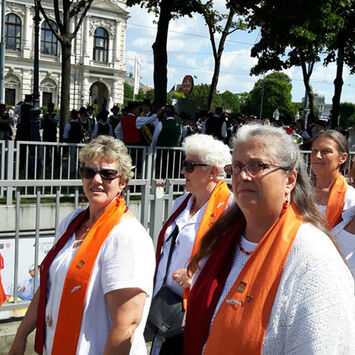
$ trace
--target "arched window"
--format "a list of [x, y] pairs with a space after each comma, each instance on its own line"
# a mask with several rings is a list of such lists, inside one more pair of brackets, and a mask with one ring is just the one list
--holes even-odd
[[[41, 53], [44, 54], [48, 55], [57, 56], [57, 53], [58, 43], [57, 39], [50, 28], [47, 22], [48, 21], [44, 21], [41, 26]], [[52, 21], [50, 21], [53, 28], [56, 30], [57, 28], [56, 24]]]
[[21, 19], [16, 15], [12, 13], [7, 15], [6, 14], [5, 25], [6, 47], [6, 49], [18, 51], [22, 50], [21, 49]]
[[93, 56], [95, 61], [104, 62], [108, 62], [108, 42], [109, 38], [108, 33], [104, 28], [98, 28], [95, 30], [94, 37], [94, 54]]

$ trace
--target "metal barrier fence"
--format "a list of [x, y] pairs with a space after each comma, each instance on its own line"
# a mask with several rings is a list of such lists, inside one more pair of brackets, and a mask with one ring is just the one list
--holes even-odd
[[[11, 186], [13, 190], [15, 198], [14, 209], [14, 222], [12, 236], [14, 243], [13, 265], [5, 265], [6, 268], [13, 267], [13, 284], [11, 295], [14, 301], [9, 303], [6, 303], [1, 307], [0, 312], [24, 308], [28, 307], [30, 301], [18, 300], [20, 251], [20, 241], [30, 238], [34, 239], [33, 249], [34, 250], [32, 263], [35, 265], [40, 265], [40, 240], [44, 235], [53, 237], [57, 233], [60, 222], [61, 195], [61, 190], [66, 187], [71, 188], [73, 197], [71, 208], [73, 210], [80, 207], [80, 199], [82, 187], [81, 181], [76, 179], [68, 180], [4, 180], [0, 181], [0, 188], [7, 188]], [[148, 231], [156, 245], [158, 234], [173, 205], [173, 201], [176, 196], [175, 192], [177, 187], [183, 187], [185, 183], [184, 179], [149, 180], [145, 179], [132, 179], [129, 184], [130, 187], [140, 188], [140, 200], [139, 217], [140, 221]], [[52, 204], [55, 210], [51, 228], [45, 230], [41, 229], [42, 220], [47, 217], [42, 215], [41, 210], [44, 206], [42, 192], [42, 188], [52, 188], [55, 197]], [[23, 197], [22, 192], [31, 187], [35, 192], [35, 201], [28, 208], [34, 208], [34, 227], [25, 229], [21, 226], [23, 223], [24, 213], [20, 209], [29, 204]], [[38, 277], [35, 273], [34, 286], [34, 291], [37, 287], [38, 283]], [[128, 189], [126, 199], [129, 206], [131, 195]], [[0, 246], [4, 239], [4, 235], [0, 234]], [[33, 251], [27, 250], [24, 252], [29, 253]]]

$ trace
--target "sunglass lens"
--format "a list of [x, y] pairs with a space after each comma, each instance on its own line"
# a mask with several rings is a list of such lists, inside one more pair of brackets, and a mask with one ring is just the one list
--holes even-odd
[[90, 179], [94, 177], [96, 173], [94, 169], [87, 167], [81, 167], [80, 169], [80, 173], [82, 177], [86, 179]]
[[102, 169], [100, 172], [100, 174], [102, 178], [112, 180], [116, 178], [118, 172], [116, 170], [112, 169]]

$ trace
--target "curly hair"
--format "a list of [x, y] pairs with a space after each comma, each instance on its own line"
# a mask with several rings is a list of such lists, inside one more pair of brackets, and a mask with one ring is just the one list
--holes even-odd
[[97, 158], [105, 160], [109, 162], [114, 162], [118, 164], [118, 170], [120, 171], [122, 180], [128, 182], [133, 176], [132, 168], [133, 170], [132, 160], [125, 145], [122, 141], [109, 136], [101, 135], [94, 139], [81, 149], [79, 155], [79, 159], [83, 167], [87, 162]]

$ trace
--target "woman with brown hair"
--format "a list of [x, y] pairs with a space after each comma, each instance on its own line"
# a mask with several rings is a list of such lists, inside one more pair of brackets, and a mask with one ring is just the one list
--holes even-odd
[[219, 219], [206, 234], [202, 240], [200, 249], [194, 256], [188, 267], [190, 274], [196, 273], [188, 302], [184, 339], [184, 355], [209, 354], [329, 354], [350, 354], [355, 352], [355, 341], [353, 336], [355, 327], [354, 281], [348, 269], [329, 236], [323, 220], [314, 204], [312, 190], [299, 149], [283, 129], [258, 125], [245, 125], [238, 130], [232, 163], [226, 169], [232, 176], [232, 183], [236, 204]]
[[321, 213], [325, 216], [329, 231], [340, 222], [342, 212], [355, 205], [355, 189], [348, 185], [342, 173], [347, 167], [349, 156], [349, 146], [345, 137], [339, 132], [335, 130], [325, 130], [316, 136], [313, 140], [310, 158], [313, 173], [315, 177], [315, 196], [316, 206]]

